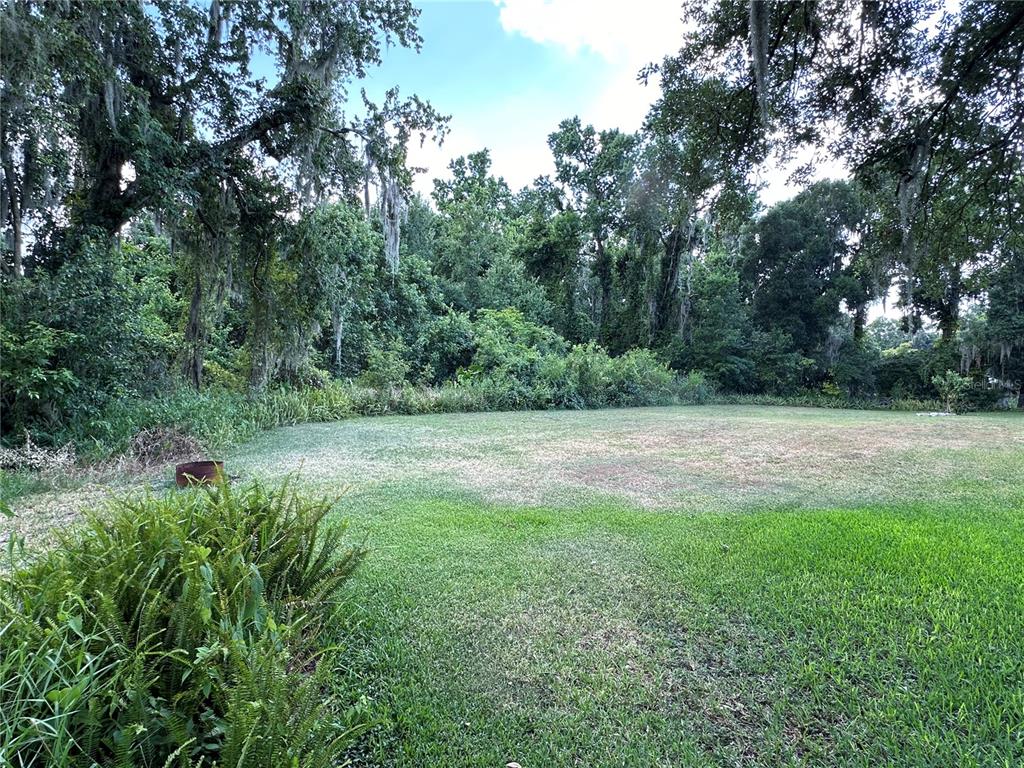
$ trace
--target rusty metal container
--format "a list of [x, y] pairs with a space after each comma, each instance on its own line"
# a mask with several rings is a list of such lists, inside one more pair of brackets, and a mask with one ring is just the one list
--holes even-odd
[[175, 480], [178, 487], [185, 487], [198, 484], [207, 484], [218, 481], [224, 477], [224, 461], [210, 460], [182, 463], [176, 465]]

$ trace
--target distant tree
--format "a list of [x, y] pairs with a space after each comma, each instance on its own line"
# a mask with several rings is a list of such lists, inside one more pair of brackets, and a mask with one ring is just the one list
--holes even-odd
[[964, 397], [971, 385], [970, 379], [952, 370], [948, 370], [944, 373], [933, 377], [932, 382], [944, 404], [948, 412], [955, 412], [959, 411]]
[[608, 241], [621, 229], [626, 199], [635, 175], [635, 152], [639, 143], [638, 137], [615, 130], [598, 131], [591, 125], [584, 126], [578, 116], [561, 122], [558, 129], [549, 136], [548, 143], [554, 158], [557, 182], [563, 186], [570, 208], [579, 216], [583, 230], [587, 235], [587, 257], [598, 288], [592, 319], [599, 328], [605, 328], [612, 309], [613, 260]]
[[866, 326], [866, 336], [868, 341], [881, 351], [893, 349], [904, 343], [909, 343], [911, 339], [911, 334], [907, 333], [898, 321], [890, 317], [880, 316]]
[[563, 336], [574, 343], [594, 338], [595, 328], [587, 308], [590, 270], [584, 259], [583, 246], [584, 232], [582, 219], [574, 209], [565, 207], [561, 194], [547, 178], [543, 177], [518, 194], [515, 201], [516, 215], [519, 221], [514, 249], [517, 257], [524, 265], [527, 272], [536, 278], [543, 287], [552, 306], [552, 325]]
[[[417, 12], [407, 0], [361, 0], [339, 6], [326, 0], [210, 2], [167, 0], [155, 3], [51, 3], [20, 0], [6, 4], [0, 16], [2, 26], [0, 108], [3, 179], [2, 214], [9, 247], [4, 259], [14, 277], [43, 268], [55, 273], [64, 262], [83, 258], [97, 242], [110, 243], [126, 224], [152, 214], [161, 230], [186, 251], [183, 273], [191, 296], [185, 335], [187, 380], [201, 384], [204, 353], [223, 296], [240, 288], [246, 292], [246, 331], [253, 387], [263, 386], [296, 346], [287, 292], [294, 265], [282, 245], [289, 216], [333, 194], [354, 202], [373, 178], [383, 191], [386, 244], [397, 245], [394, 221], [412, 176], [405, 166], [406, 146], [411, 137], [444, 131], [444, 118], [419, 98], [402, 99], [393, 88], [379, 105], [364, 99], [364, 115], [353, 119], [343, 113], [350, 83], [379, 61], [388, 43], [418, 47]], [[27, 226], [35, 247], [30, 257], [23, 252]], [[248, 276], [238, 285], [230, 285], [232, 273]]]
[[1008, 253], [1002, 266], [996, 270], [989, 281], [987, 318], [988, 322], [988, 336], [992, 345], [993, 371], [999, 378], [1017, 388], [1019, 407], [1024, 407], [1024, 249], [1017, 249]]
[[502, 253], [493, 260], [480, 281], [479, 308], [496, 309], [514, 308], [519, 310], [527, 320], [538, 324], [551, 325], [552, 306], [543, 288], [536, 279], [527, 273], [523, 263], [511, 253]]
[[449, 302], [459, 310], [473, 310], [482, 306], [481, 281], [494, 261], [508, 257], [512, 247], [511, 214], [512, 195], [505, 180], [490, 175], [490, 153], [486, 150], [457, 158], [450, 163], [451, 179], [435, 179], [432, 196], [438, 211], [434, 268], [445, 281]]
[[750, 356], [751, 335], [752, 331], [748, 309], [741, 294], [739, 275], [726, 254], [716, 251], [695, 265], [692, 281], [691, 327], [688, 340], [678, 338], [670, 348], [673, 366], [682, 370], [700, 370], [713, 377], [715, 381], [729, 391], [747, 391], [752, 388], [755, 380], [754, 363]]
[[777, 328], [790, 335], [796, 349], [803, 357], [812, 358], [820, 354], [831, 329], [840, 318], [844, 300], [848, 305], [857, 303], [861, 286], [853, 271], [857, 258], [858, 234], [864, 218], [864, 209], [853, 185], [847, 182], [818, 182], [793, 199], [775, 205], [749, 228], [744, 239], [743, 286], [750, 301], [753, 322], [765, 331]]
[[296, 275], [294, 286], [297, 291], [296, 300], [302, 302], [302, 307], [291, 307], [294, 313], [302, 316], [310, 323], [321, 322], [331, 328], [331, 358], [334, 371], [339, 374], [346, 373], [345, 336], [347, 327], [354, 316], [368, 313], [366, 302], [372, 297], [372, 290], [382, 275], [380, 260], [382, 246], [379, 236], [371, 230], [363, 216], [350, 205], [338, 203], [318, 208], [300, 220], [291, 236], [290, 251], [296, 255], [296, 267], [306, 274]]

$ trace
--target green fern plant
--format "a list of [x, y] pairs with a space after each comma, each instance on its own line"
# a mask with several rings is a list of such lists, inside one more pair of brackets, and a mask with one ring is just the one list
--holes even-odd
[[333, 652], [322, 649], [320, 639], [334, 615], [341, 588], [365, 553], [347, 544], [345, 526], [331, 518], [332, 501], [306, 498], [288, 482], [274, 489], [253, 482], [236, 489], [226, 484], [157, 496], [122, 497], [63, 537], [59, 545], [0, 579], [0, 765], [239, 766], [334, 765], [366, 724], [329, 691]]

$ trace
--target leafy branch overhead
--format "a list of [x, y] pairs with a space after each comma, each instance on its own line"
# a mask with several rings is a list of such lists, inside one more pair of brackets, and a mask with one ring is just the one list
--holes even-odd
[[[3, 13], [3, 137], [12, 159], [5, 171], [9, 199], [22, 202], [20, 216], [45, 215], [61, 198], [56, 190], [82, 189], [70, 214], [71, 221], [112, 233], [145, 209], [193, 203], [211, 179], [228, 180], [245, 189], [251, 176], [272, 174], [305, 199], [356, 192], [361, 178], [363, 143], [370, 144], [375, 165], [393, 170], [404, 190], [410, 181], [404, 166], [404, 144], [413, 133], [443, 135], [445, 118], [417, 97], [401, 100], [393, 89], [381, 108], [364, 99], [366, 117], [345, 116], [349, 84], [381, 61], [382, 45], [420, 46], [415, 24], [418, 11], [402, 0], [372, 0], [350, 3], [245, 0], [205, 3], [188, 0], [163, 0], [149, 4], [119, 4], [115, 13], [101, 3], [55, 5], [27, 2], [8, 3]], [[15, 169], [13, 154], [32, 160]], [[43, 178], [51, 195], [37, 194]]]
[[903, 281], [903, 302], [913, 314], [921, 275], [937, 268], [958, 270], [954, 262], [965, 239], [984, 231], [983, 239], [967, 247], [998, 258], [1021, 233], [1021, 160], [1024, 142], [1024, 4], [968, 2], [954, 8], [932, 0], [897, 2], [771, 3], [760, 0], [731, 0], [714, 3], [692, 0], [683, 6], [689, 30], [679, 53], [644, 73], [661, 76], [665, 91], [650, 118], [657, 130], [687, 132], [707, 152], [749, 168], [772, 156], [792, 159], [823, 148], [845, 163], [857, 180], [886, 199], [882, 234]]

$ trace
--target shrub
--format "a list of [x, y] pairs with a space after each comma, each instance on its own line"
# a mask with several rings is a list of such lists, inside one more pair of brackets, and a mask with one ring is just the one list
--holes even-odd
[[844, 341], [840, 349], [838, 357], [831, 370], [834, 386], [843, 394], [852, 398], [873, 396], [877, 390], [876, 372], [879, 366], [880, 356], [878, 351], [869, 344], [856, 342], [851, 338]]
[[895, 398], [910, 397], [927, 397], [935, 394], [927, 375], [928, 365], [928, 351], [913, 348], [910, 343], [906, 342], [894, 348], [886, 350], [882, 353], [879, 367], [876, 375], [879, 390], [883, 395]]
[[675, 377], [668, 367], [658, 359], [654, 353], [647, 349], [633, 349], [613, 360], [610, 404], [620, 406], [644, 406], [672, 403]]
[[175, 351], [181, 348], [181, 333], [174, 330], [182, 308], [171, 292], [165, 241], [155, 237], [140, 245], [124, 242], [108, 243], [104, 236], [83, 240], [79, 251], [62, 254], [62, 264], [51, 273], [40, 270], [30, 279], [7, 282], [0, 293], [4, 332], [0, 333], [0, 374], [4, 382], [2, 432], [20, 432], [25, 425], [37, 431], [54, 431], [83, 418], [94, 418], [109, 402], [157, 394], [170, 377]]
[[475, 340], [472, 324], [467, 314], [450, 312], [446, 315], [437, 317], [428, 325], [423, 334], [423, 346], [425, 350], [425, 357], [423, 365], [427, 382], [436, 384], [454, 379], [459, 369], [470, 365], [475, 348]]
[[23, 428], [27, 424], [48, 424], [60, 420], [56, 405], [66, 401], [78, 386], [79, 382], [71, 370], [55, 362], [57, 354], [74, 343], [76, 334], [44, 326], [34, 320], [20, 327], [8, 328], [6, 321], [0, 328], [0, 381], [4, 382], [0, 394], [0, 405], [5, 415], [5, 432]]
[[790, 335], [776, 328], [769, 332], [757, 330], [752, 334], [751, 355], [756, 375], [748, 384], [748, 388], [774, 394], [788, 394], [798, 391], [808, 370], [814, 366], [814, 361], [803, 357], [796, 348]]
[[960, 401], [960, 407], [962, 411], [984, 411], [996, 409], [1003, 395], [999, 388], [987, 386], [984, 382], [974, 381], [963, 394]]
[[367, 368], [359, 377], [360, 382], [370, 387], [385, 388], [400, 387], [406, 382], [411, 365], [406, 361], [404, 356], [406, 352], [405, 346], [399, 341], [395, 341], [382, 348], [372, 348], [368, 355]]
[[542, 357], [549, 354], [565, 354], [566, 342], [548, 327], [535, 324], [525, 319], [520, 311], [513, 309], [499, 310], [482, 310], [474, 325], [476, 349], [469, 367], [471, 374], [498, 374], [505, 377], [512, 377], [528, 387], [532, 384]]
[[715, 385], [702, 371], [690, 371], [680, 382], [679, 391], [679, 397], [684, 403], [699, 404], [706, 404], [716, 397]]
[[237, 490], [225, 486], [173, 493], [165, 498], [146, 496], [119, 499], [107, 513], [92, 515], [84, 526], [65, 536], [59, 546], [0, 579], [0, 765], [331, 765], [364, 725], [360, 714], [330, 693], [331, 657], [318, 642], [343, 584], [364, 554], [343, 545], [344, 527], [328, 520], [331, 503], [307, 499], [286, 486], [270, 490], [254, 483]]
[[548, 406], [574, 409], [603, 407], [609, 405], [615, 373], [612, 360], [601, 346], [591, 342], [584, 345], [575, 345], [566, 356], [551, 354], [543, 359], [539, 373], [539, 381], [543, 391], [548, 395]]
[[959, 412], [962, 408], [964, 396], [971, 387], [971, 379], [948, 369], [944, 374], [934, 376], [932, 382], [949, 412]]

